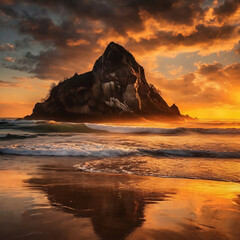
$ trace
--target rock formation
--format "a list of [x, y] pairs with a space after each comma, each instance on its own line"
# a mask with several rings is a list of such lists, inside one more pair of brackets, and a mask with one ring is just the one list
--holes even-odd
[[25, 117], [28, 119], [48, 119], [66, 121], [100, 121], [127, 118], [149, 118], [156, 117], [160, 120], [163, 118], [180, 118], [184, 117], [180, 113], [178, 108], [174, 103], [170, 108], [153, 85], [148, 84], [146, 80], [143, 67], [138, 64], [132, 54], [118, 44], [111, 42], [107, 47], [103, 54], [95, 63], [92, 71], [80, 75], [76, 74], [72, 77], [66, 80], [61, 82], [56, 86], [51, 89], [49, 96], [44, 102], [36, 104], [31, 115]]

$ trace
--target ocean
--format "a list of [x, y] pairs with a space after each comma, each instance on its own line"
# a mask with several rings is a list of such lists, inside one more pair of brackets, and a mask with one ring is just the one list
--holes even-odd
[[240, 182], [240, 123], [234, 122], [199, 122], [183, 123], [182, 126], [177, 124], [161, 124], [164, 126], [154, 126], [152, 127], [144, 125], [139, 126], [119, 124], [68, 123], [48, 121], [39, 121], [4, 119], [0, 119], [0, 155], [6, 155], [74, 157], [76, 164], [71, 167], [77, 170], [91, 172], [116, 173], [142, 175], [159, 177], [201, 179]]
[[0, 121], [0, 236], [0, 240], [26, 239], [145, 239], [239, 239], [240, 231], [238, 227], [240, 218], [240, 121], [198, 121], [175, 123], [154, 123], [145, 121], [144, 123], [112, 123], [104, 124], [59, 122], [40, 120], [2, 119]]

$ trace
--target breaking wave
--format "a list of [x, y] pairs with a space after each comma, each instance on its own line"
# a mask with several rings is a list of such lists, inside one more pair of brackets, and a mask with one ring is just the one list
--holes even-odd
[[4, 129], [18, 130], [27, 132], [42, 133], [86, 133], [99, 132], [99, 130], [92, 129], [88, 127], [84, 124], [71, 123], [63, 122], [65, 123], [59, 122], [40, 120], [0, 120], [0, 129]]
[[31, 138], [35, 138], [39, 135], [29, 135], [25, 134], [27, 135], [15, 134], [11, 134], [7, 133], [9, 134], [0, 134], [0, 141], [8, 140], [21, 139]]
[[187, 128], [183, 127], [173, 128], [167, 128], [147, 127], [142, 127], [122, 126], [118, 126], [99, 124], [85, 123], [86, 126], [92, 129], [97, 130], [105, 131], [115, 133], [139, 133], [160, 134], [189, 134], [193, 133], [204, 134], [240, 134], [240, 129], [236, 128]]
[[[165, 178], [176, 178], [197, 179], [210, 180], [231, 182], [240, 182], [240, 177], [238, 169], [231, 169], [231, 174], [225, 174], [225, 172], [218, 169], [211, 169], [212, 164], [211, 161], [205, 161], [204, 166], [199, 168], [197, 161], [190, 162], [184, 162], [184, 166], [181, 160], [168, 159], [167, 165], [165, 160], [160, 159], [156, 162], [152, 162], [153, 159], [148, 160], [143, 158], [133, 158], [129, 160], [129, 158], [125, 159], [121, 159], [111, 160], [113, 159], [107, 160], [108, 159], [82, 162], [74, 165], [73, 167], [77, 170], [85, 172], [96, 173], [125, 174], [130, 175], [151, 176]], [[219, 167], [220, 165], [220, 169], [224, 169], [225, 162], [218, 162]], [[209, 166], [209, 171], [206, 171], [206, 166]], [[194, 171], [197, 167], [198, 171]]]
[[3, 147], [0, 147], [0, 153], [3, 154], [21, 155], [40, 156], [67, 156], [90, 157], [96, 157], [100, 158], [107, 157], [134, 156], [134, 155], [143, 156], [165, 157], [169, 157], [200, 158], [219, 158], [240, 159], [240, 151], [235, 151], [229, 152], [208, 150], [176, 149], [166, 149], [146, 148], [130, 147], [119, 145], [119, 146], [96, 143], [73, 143], [69, 143], [45, 144], [14, 144]]
[[5, 147], [0, 147], [0, 153], [5, 154], [17, 155], [42, 156], [69, 156], [90, 157], [97, 157], [101, 158], [106, 157], [116, 157], [134, 153], [129, 149], [125, 147], [107, 147], [106, 145], [98, 144], [87, 144], [65, 143], [60, 143], [58, 144], [37, 144], [33, 145], [21, 144], [16, 144]]

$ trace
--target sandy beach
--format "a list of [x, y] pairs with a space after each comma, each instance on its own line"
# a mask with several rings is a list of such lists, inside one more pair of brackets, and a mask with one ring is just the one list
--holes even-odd
[[240, 235], [239, 223], [240, 219], [240, 183], [215, 181], [184, 179], [162, 178], [122, 174], [88, 173], [71, 168], [79, 159], [73, 158], [10, 156], [5, 155], [2, 159], [0, 166], [0, 186], [1, 190], [0, 199], [0, 236], [1, 240], [22, 239], [70, 239], [155, 239], [175, 240], [184, 239], [206, 239], [217, 240], [225, 239], [238, 240]]

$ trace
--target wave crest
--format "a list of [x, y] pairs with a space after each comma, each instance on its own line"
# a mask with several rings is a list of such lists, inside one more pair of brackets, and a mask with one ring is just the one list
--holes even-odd
[[0, 153], [5, 154], [21, 155], [44, 156], [68, 156], [91, 157], [96, 157], [100, 158], [107, 157], [117, 157], [129, 155], [164, 157], [199, 158], [223, 158], [240, 159], [240, 151], [233, 151], [225, 152], [221, 151], [190, 149], [165, 149], [147, 148], [129, 147], [121, 145], [111, 145], [96, 143], [89, 143], [68, 143], [46, 144], [15, 144], [3, 147], [0, 147]]
[[118, 126], [99, 124], [85, 123], [85, 127], [86, 126], [91, 129], [105, 131], [113, 133], [139, 133], [160, 134], [189, 134], [193, 133], [202, 134], [240, 134], [240, 129], [236, 128], [189, 128], [183, 127], [171, 128], [167, 128], [147, 127], [142, 127], [122, 126]]

